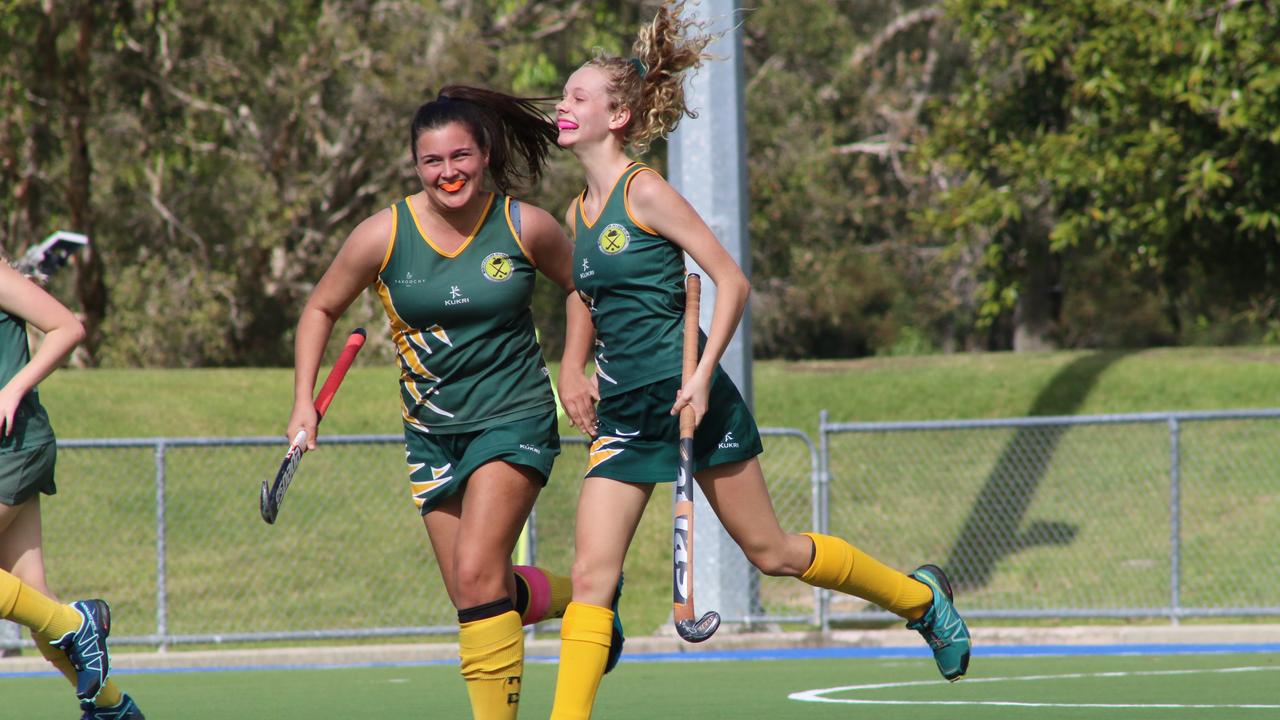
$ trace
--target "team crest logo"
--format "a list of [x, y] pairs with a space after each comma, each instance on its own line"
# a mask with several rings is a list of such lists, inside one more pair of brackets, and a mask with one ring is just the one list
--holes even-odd
[[505, 282], [512, 276], [513, 270], [513, 266], [511, 258], [505, 253], [497, 252], [489, 254], [484, 260], [482, 267], [482, 272], [487, 279], [494, 282]]
[[625, 250], [628, 246], [630, 237], [627, 230], [624, 226], [615, 223], [607, 226], [601, 233], [598, 238], [598, 245], [601, 251], [609, 255], [615, 255]]

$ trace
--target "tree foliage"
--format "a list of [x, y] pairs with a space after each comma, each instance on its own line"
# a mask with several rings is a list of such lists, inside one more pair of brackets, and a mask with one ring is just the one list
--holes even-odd
[[952, 185], [925, 215], [932, 232], [955, 236], [958, 245], [982, 248], [982, 317], [990, 322], [1011, 309], [1038, 305], [1052, 310], [1039, 331], [1058, 341], [1082, 340], [1082, 324], [1063, 314], [1063, 295], [1108, 292], [1088, 269], [1104, 257], [1117, 264], [1106, 276], [1158, 298], [1161, 319], [1144, 340], [1188, 341], [1206, 318], [1241, 321], [1253, 326], [1280, 318], [1272, 296], [1280, 264], [1280, 218], [1276, 209], [1280, 178], [1272, 169], [1280, 158], [1280, 29], [1271, 3], [1233, 0], [1225, 2], [1074, 0], [1049, 4], [1000, 0], [950, 0], [946, 9], [971, 52], [964, 80], [939, 113], [923, 156], [951, 175]]
[[923, 345], [919, 340], [933, 336], [935, 312], [926, 308], [932, 295], [919, 289], [933, 275], [925, 268], [938, 249], [915, 242], [911, 213], [933, 193], [933, 184], [909, 165], [910, 150], [925, 137], [928, 100], [951, 81], [949, 61], [956, 51], [939, 22], [943, 15], [932, 3], [873, 0], [852, 6], [820, 0], [763, 3], [745, 23], [751, 211], [750, 226], [755, 290], [754, 327], [757, 354], [793, 357], [853, 356]]
[[[1280, 62], [1273, 5], [1264, 1], [1030, 0], [764, 0], [743, 11], [752, 257], [758, 356], [835, 356], [991, 347], [1095, 346], [1245, 340], [1280, 334], [1280, 307], [1273, 298], [1280, 256], [1275, 164], [1280, 133]], [[343, 239], [361, 218], [417, 189], [409, 164], [407, 126], [413, 110], [448, 82], [469, 82], [534, 96], [558, 96], [563, 79], [597, 48], [624, 53], [657, 0], [309, 0], [197, 2], [193, 0], [0, 0], [0, 248], [12, 256], [58, 227], [90, 233], [94, 247], [60, 283], [90, 327], [84, 362], [118, 365], [288, 364], [297, 312]], [[561, 152], [528, 200], [559, 214], [583, 182], [575, 161]], [[558, 352], [562, 305], [554, 287], [540, 283], [534, 310], [550, 353]], [[351, 315], [376, 328], [384, 323], [374, 297], [361, 297]], [[661, 143], [645, 159], [663, 167]]]
[[[470, 82], [521, 91], [546, 91], [601, 35], [569, 31], [579, 21], [606, 25], [620, 13], [603, 3], [549, 4], [508, 0], [186, 2], [19, 3], [4, 17], [9, 63], [0, 86], [12, 102], [2, 120], [5, 179], [17, 189], [3, 195], [4, 246], [12, 255], [58, 224], [90, 232], [111, 292], [79, 297], [85, 315], [101, 319], [103, 333], [87, 344], [93, 360], [113, 364], [197, 365], [289, 362], [293, 324], [307, 294], [347, 233], [366, 215], [415, 190], [408, 152], [408, 121], [414, 109], [448, 82]], [[76, 193], [88, 193], [92, 223], [72, 200]], [[374, 320], [377, 308], [365, 297], [355, 314]], [[93, 179], [77, 176], [79, 162], [93, 162]], [[75, 94], [81, 86], [93, 88], [82, 103]], [[75, 130], [87, 137], [81, 149]]]

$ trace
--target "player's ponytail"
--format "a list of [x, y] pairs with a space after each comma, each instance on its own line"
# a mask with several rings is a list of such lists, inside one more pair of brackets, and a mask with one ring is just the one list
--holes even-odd
[[488, 173], [499, 191], [509, 195], [513, 189], [531, 186], [540, 180], [550, 147], [555, 146], [558, 130], [548, 116], [534, 103], [542, 98], [522, 98], [483, 88], [461, 85], [450, 85], [441, 89], [436, 99], [422, 105], [415, 114], [411, 126], [411, 154], [416, 158], [416, 142], [422, 132], [457, 122], [467, 127], [482, 150], [489, 154]]

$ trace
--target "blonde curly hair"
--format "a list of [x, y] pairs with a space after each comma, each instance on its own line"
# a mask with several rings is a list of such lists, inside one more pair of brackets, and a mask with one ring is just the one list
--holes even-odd
[[696, 118], [697, 112], [686, 107], [683, 82], [685, 72], [696, 68], [712, 57], [703, 51], [718, 35], [705, 32], [706, 22], [683, 18], [685, 0], [667, 0], [658, 10], [653, 20], [640, 30], [632, 49], [633, 58], [625, 58], [600, 52], [583, 66], [601, 69], [609, 80], [608, 91], [612, 99], [611, 108], [624, 107], [630, 108], [632, 118], [623, 135], [623, 141], [640, 153], [645, 152], [653, 141], [673, 131], [684, 116]]

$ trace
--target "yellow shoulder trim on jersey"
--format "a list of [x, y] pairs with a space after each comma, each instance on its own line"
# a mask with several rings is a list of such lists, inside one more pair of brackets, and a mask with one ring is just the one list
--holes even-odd
[[588, 221], [585, 209], [585, 199], [586, 191], [585, 189], [580, 197], [580, 206], [582, 220], [585, 226], [589, 229], [593, 229], [595, 222], [598, 222], [600, 216], [604, 211], [607, 206], [609, 198], [611, 198], [619, 183], [631, 173], [633, 167], [639, 164], [633, 160], [615, 180], [609, 191], [603, 198], [600, 209], [594, 221]]
[[451, 259], [457, 257], [470, 245], [487, 219], [493, 206], [495, 194], [490, 192], [484, 208], [472, 229], [462, 243], [451, 253], [443, 250], [428, 236], [411, 202], [406, 203], [417, 229], [429, 246], [442, 256]]
[[630, 185], [639, 174], [646, 171], [651, 172], [661, 178], [660, 174], [652, 168], [643, 165], [629, 176], [626, 182], [623, 193], [623, 206], [630, 221], [643, 231], [651, 235], [660, 236], [659, 233], [636, 219], [632, 212], [628, 198], [628, 194]]
[[391, 229], [384, 257], [378, 269], [379, 275], [387, 266], [392, 256], [398, 227], [398, 212], [394, 203], [390, 209], [392, 213], [391, 224]]
[[[518, 201], [507, 195], [504, 206], [505, 216], [508, 227], [516, 243], [524, 257], [528, 260], [533, 267], [537, 269], [537, 264], [534, 258], [528, 251], [514, 225], [511, 213], [511, 204]], [[524, 221], [528, 217], [522, 212], [522, 229], [526, 226]]]
[[574, 213], [575, 221], [573, 224], [574, 237], [576, 237], [577, 220], [580, 220], [585, 226], [586, 220], [584, 203], [586, 188], [575, 198]]

